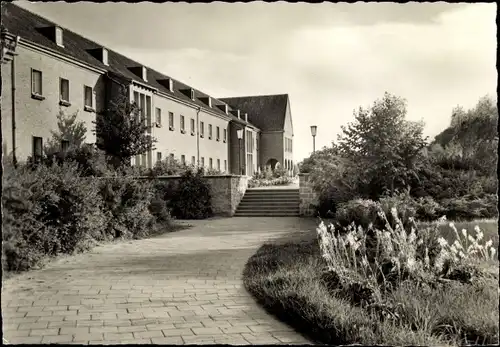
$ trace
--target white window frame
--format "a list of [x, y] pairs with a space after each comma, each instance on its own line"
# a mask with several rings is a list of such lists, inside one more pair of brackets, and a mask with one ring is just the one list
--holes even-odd
[[[93, 88], [89, 86], [85, 85], [84, 86], [84, 110], [87, 111], [92, 111], [94, 110], [93, 103], [94, 105], [93, 94]], [[87, 91], [89, 91], [90, 89], [90, 104], [91, 105], [87, 104]]]
[[[59, 94], [60, 98], [60, 102], [64, 104], [69, 104], [70, 102], [70, 92], [69, 88], [70, 88], [69, 84], [69, 80], [61, 77], [60, 78], [59, 88], [60, 90]], [[63, 93], [63, 83], [66, 82], [67, 84], [67, 96], [64, 96]], [[68, 106], [70, 105], [65, 105]]]
[[155, 110], [155, 123], [156, 127], [161, 127], [162, 125], [161, 112], [161, 108], [156, 107]]
[[[32, 96], [41, 97], [42, 97], [43, 93], [43, 75], [42, 71], [31, 68], [31, 92]], [[36, 75], [40, 77], [37, 81], [35, 78]], [[38, 82], [38, 84], [35, 83]]]

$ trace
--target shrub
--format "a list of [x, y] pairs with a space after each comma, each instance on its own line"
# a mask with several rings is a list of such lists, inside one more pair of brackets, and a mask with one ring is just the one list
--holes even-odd
[[377, 214], [379, 207], [377, 203], [371, 200], [357, 199], [339, 205], [336, 211], [335, 217], [338, 224], [345, 227], [353, 223], [362, 227], [366, 228], [377, 220]]
[[168, 204], [172, 211], [172, 213], [176, 218], [185, 219], [202, 219], [210, 217], [212, 215], [211, 202], [211, 194], [209, 185], [203, 178], [203, 170], [199, 169], [196, 173], [189, 170], [183, 173], [178, 185], [177, 186], [170, 197]]
[[30, 168], [25, 166], [4, 174], [3, 200], [5, 213], [3, 223], [4, 230], [3, 237], [4, 245], [3, 256], [6, 261], [6, 269], [12, 271], [27, 270], [46, 255], [55, 255], [61, 253], [71, 253], [85, 248], [87, 241], [102, 233], [101, 227], [107, 223], [105, 214], [101, 211], [101, 200], [98, 194], [98, 188], [95, 181], [79, 177], [76, 165], [66, 163], [60, 166]]
[[150, 211], [150, 206], [154, 196], [154, 192], [153, 183], [148, 180], [140, 180], [131, 176], [126, 175], [106, 178], [101, 179], [100, 189], [100, 193], [104, 202], [104, 210], [110, 217], [107, 225], [106, 232], [108, 236], [129, 238], [128, 237], [138, 238], [145, 236], [153, 229], [155, 220]]
[[168, 158], [160, 161], [157, 161], [155, 165], [152, 170], [153, 175], [158, 176], [163, 176], [180, 175], [190, 168], [189, 166], [182, 164], [177, 159]]
[[272, 186], [287, 185], [293, 182], [292, 178], [284, 176], [282, 177], [270, 179], [263, 179], [255, 178], [255, 175], [248, 183], [248, 188], [258, 187], [263, 186]]
[[459, 198], [449, 199], [445, 199], [441, 201], [441, 206], [440, 213], [446, 215], [448, 219], [457, 220], [468, 220], [486, 218], [496, 218], [498, 215], [498, 210], [497, 208], [498, 204], [497, 196], [492, 194], [487, 194], [482, 198], [478, 198], [468, 195]]
[[288, 172], [287, 172], [286, 168], [285, 168], [280, 165], [276, 165], [275, 169], [272, 172], [272, 177], [275, 178], [287, 177], [288, 176]]

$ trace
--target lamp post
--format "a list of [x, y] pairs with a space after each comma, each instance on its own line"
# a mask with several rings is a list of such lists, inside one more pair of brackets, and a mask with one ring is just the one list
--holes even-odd
[[[15, 71], [14, 56], [17, 55], [15, 51], [20, 39], [20, 36], [15, 36], [9, 33], [7, 29], [2, 25], [0, 31], [1, 40], [0, 63], [5, 64], [11, 61], [11, 86], [12, 90], [11, 94], [12, 98], [12, 113], [11, 117], [12, 121], [12, 158], [14, 167], [17, 167], [17, 160], [15, 151], [16, 147], [15, 140], [15, 110], [14, 106], [15, 90]], [[1, 107], [2, 94], [1, 92], [3, 83], [0, 80], [0, 111]]]
[[238, 129], [237, 131], [237, 135], [239, 142], [239, 169], [241, 176], [243, 173], [243, 171], [241, 163], [241, 145], [243, 137], [243, 129]]
[[315, 153], [315, 139], [317, 132], [317, 127], [316, 125], [313, 125], [309, 128], [311, 128], [311, 134], [313, 138], [313, 153]]

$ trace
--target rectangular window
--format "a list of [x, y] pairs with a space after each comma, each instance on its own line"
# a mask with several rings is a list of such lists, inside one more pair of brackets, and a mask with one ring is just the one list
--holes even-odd
[[227, 129], [224, 129], [223, 134], [223, 142], [226, 143], [227, 141]]
[[157, 161], [161, 161], [162, 159], [162, 153], [161, 152], [157, 152]]
[[212, 158], [209, 158], [209, 168], [212, 169], [213, 167], [213, 162]]
[[32, 155], [35, 162], [40, 162], [41, 158], [42, 160], [43, 148], [43, 141], [42, 137], [35, 137], [35, 135], [32, 139]]
[[84, 107], [88, 109], [92, 109], [93, 107], [93, 92], [92, 87], [88, 86], [84, 86]]
[[216, 141], [220, 141], [220, 128], [218, 125], [216, 128]]
[[209, 133], [208, 138], [211, 139], [212, 139], [212, 124], [209, 124], [208, 127]]
[[173, 131], [174, 129], [174, 114], [171, 112], [169, 112], [169, 130]]
[[253, 141], [253, 134], [251, 131], [247, 130], [246, 133], [246, 151], [252, 153], [253, 153], [254, 142]]
[[139, 97], [140, 102], [140, 106], [139, 104], [140, 110], [140, 118], [142, 123], [144, 124], [145, 122], [145, 117], [146, 119], [145, 112], [145, 95], [143, 94], [139, 94], [140, 98]]
[[195, 119], [191, 118], [190, 120], [191, 130], [190, 128], [191, 132], [191, 135], [195, 135]]
[[180, 124], [181, 132], [184, 133], [185, 133], [185, 118], [182, 114], [180, 117]]
[[195, 156], [192, 156], [191, 159], [191, 164], [194, 166], [196, 163]]
[[227, 172], [227, 160], [224, 160], [224, 172]]
[[162, 122], [161, 117], [161, 110], [160, 108], [156, 108], [155, 111], [155, 119], [156, 125], [157, 127], [161, 127]]
[[31, 91], [33, 95], [40, 96], [42, 95], [42, 73], [41, 71], [32, 69], [32, 89]]
[[220, 164], [220, 159], [217, 159], [217, 168], [220, 172], [221, 167]]
[[201, 157], [201, 165], [203, 168], [205, 164], [204, 161], [204, 157]]
[[152, 122], [151, 107], [151, 98], [150, 96], [146, 96], [146, 106], [145, 110], [146, 124], [148, 128], [147, 132], [148, 131], [149, 132], [152, 130], [150, 130], [152, 125], [151, 122]]
[[200, 137], [202, 137], [203, 139], [204, 135], [204, 123], [202, 120], [200, 123]]
[[185, 155], [181, 155], [181, 164], [184, 165], [186, 164], [185, 159]]
[[69, 80], [62, 78], [60, 78], [60, 101], [69, 102]]
[[62, 140], [61, 143], [61, 150], [64, 152], [68, 150], [69, 146], [69, 141], [67, 140]]

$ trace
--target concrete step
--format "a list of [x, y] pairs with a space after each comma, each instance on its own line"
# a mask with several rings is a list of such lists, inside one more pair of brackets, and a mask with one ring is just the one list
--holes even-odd
[[281, 195], [285, 196], [292, 195], [299, 195], [299, 191], [298, 190], [294, 191], [287, 191], [279, 190], [273, 191], [269, 190], [253, 191], [248, 191], [248, 189], [245, 193], [245, 195], [253, 195], [257, 196], [270, 195]]
[[241, 213], [235, 213], [234, 217], [296, 217], [300, 216], [298, 212], [290, 213], [281, 212], [277, 213], [271, 212], [247, 212]]
[[253, 207], [242, 207], [241, 209], [239, 206], [236, 212], [274, 212], [285, 212], [298, 213], [299, 209], [298, 207], [286, 208], [267, 208], [263, 207], [259, 208]]
[[273, 212], [286, 211], [299, 211], [299, 207], [297, 206], [292, 206], [288, 207], [282, 206], [284, 207], [273, 206], [275, 207], [253, 206], [247, 207], [243, 206], [245, 207], [239, 207], [237, 208], [237, 212], [242, 211], [263, 212], [269, 211]]
[[254, 203], [265, 203], [269, 202], [273, 203], [274, 202], [281, 203], [285, 203], [287, 202], [297, 204], [300, 202], [300, 198], [285, 198], [277, 197], [257, 198], [252, 198], [246, 197], [241, 200], [241, 203], [245, 202]]
[[254, 188], [249, 188], [245, 191], [248, 192], [252, 193], [255, 192], [278, 192], [276, 191], [283, 192], [299, 192], [299, 190], [298, 188], [282, 189], [272, 189]]
[[272, 200], [242, 200], [239, 205], [240, 206], [264, 206], [262, 205], [271, 206], [299, 206], [300, 202], [297, 200], [293, 201], [287, 200], [274, 200], [270, 199]]

